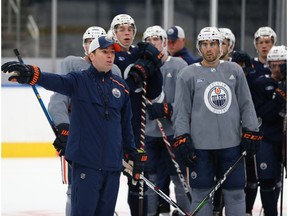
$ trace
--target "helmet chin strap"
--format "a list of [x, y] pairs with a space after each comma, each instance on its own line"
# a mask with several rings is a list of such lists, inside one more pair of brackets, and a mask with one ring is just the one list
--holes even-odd
[[[126, 50], [126, 49], [130, 50], [129, 49], [132, 44], [131, 42], [128, 46], [126, 46], [120, 42], [120, 41], [116, 35], [117, 34], [114, 34], [114, 38], [115, 42], [119, 44], [120, 46]], [[133, 42], [134, 38], [134, 36], [132, 40]]]

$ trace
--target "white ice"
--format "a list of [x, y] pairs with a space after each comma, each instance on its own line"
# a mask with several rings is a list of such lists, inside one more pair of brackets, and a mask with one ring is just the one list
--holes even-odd
[[[65, 216], [65, 211], [66, 193], [67, 185], [62, 184], [59, 158], [29, 158], [25, 159], [18, 158], [16, 159], [2, 159], [2, 178], [2, 188], [1, 192], [2, 198], [2, 216]], [[121, 176], [119, 194], [116, 207], [116, 210], [119, 216], [126, 216], [130, 215], [127, 200], [127, 180], [125, 176]], [[287, 216], [287, 195], [288, 181], [285, 179], [284, 207], [283, 216]], [[258, 195], [254, 209], [254, 216], [260, 215], [261, 205], [260, 199]], [[171, 197], [175, 200], [173, 189], [173, 185], [171, 183]]]

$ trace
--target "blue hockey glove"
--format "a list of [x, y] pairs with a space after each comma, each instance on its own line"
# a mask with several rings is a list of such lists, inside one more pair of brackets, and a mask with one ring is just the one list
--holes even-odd
[[188, 167], [193, 165], [193, 164], [196, 160], [197, 159], [195, 154], [194, 149], [192, 146], [192, 140], [189, 134], [186, 133], [186, 134], [181, 135], [174, 138], [174, 142], [172, 146], [176, 157], [179, 161], [179, 162]]
[[169, 103], [153, 103], [152, 105], [148, 104], [146, 106], [147, 111], [149, 120], [153, 120], [159, 118], [165, 118], [163, 117], [170, 119], [172, 115], [173, 111], [172, 105]]
[[163, 56], [164, 56], [162, 52], [161, 52], [154, 46], [150, 43], [146, 42], [139, 42], [137, 44], [139, 48], [139, 53], [141, 57], [142, 58], [151, 60], [154, 64], [156, 68], [160, 68], [162, 65], [162, 60], [161, 60]]
[[23, 84], [28, 84], [32, 85], [36, 84], [40, 77], [41, 73], [40, 69], [37, 67], [32, 65], [28, 65], [17, 63], [13, 64], [9, 63], [8, 64], [4, 64], [1, 66], [1, 70], [6, 73], [11, 73], [12, 75], [7, 79], [12, 82], [17, 82]]
[[247, 76], [247, 74], [254, 72], [254, 68], [253, 68], [250, 56], [245, 52], [243, 51], [234, 51], [232, 57], [232, 61], [235, 62], [241, 66], [246, 76]]
[[260, 131], [261, 132], [250, 131], [246, 129], [243, 129], [242, 133], [241, 146], [244, 152], [245, 150], [247, 154], [246, 155], [247, 158], [251, 158], [255, 155], [259, 148], [260, 143], [263, 137], [263, 133]]
[[140, 86], [142, 86], [142, 83], [149, 77], [153, 76], [153, 75], [155, 71], [155, 66], [151, 60], [141, 59], [141, 58], [137, 60], [131, 68], [129, 72], [128, 71], [128, 76], [129, 76], [133, 77], [136, 83]]
[[65, 123], [62, 123], [57, 126], [57, 136], [53, 143], [54, 148], [56, 149], [60, 156], [63, 156], [65, 153], [65, 151], [67, 143], [69, 132], [69, 124]]

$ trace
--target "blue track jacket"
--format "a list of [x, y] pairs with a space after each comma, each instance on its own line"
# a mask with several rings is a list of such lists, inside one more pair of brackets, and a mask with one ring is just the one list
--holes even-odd
[[123, 79], [118, 76], [113, 75], [110, 70], [109, 73], [99, 72], [92, 66], [86, 70], [79, 72], [73, 72], [63, 75], [42, 72], [37, 84], [48, 90], [52, 90], [70, 97], [72, 108], [68, 142], [65, 155], [67, 160], [92, 168], [113, 171], [121, 170], [122, 166], [123, 150], [127, 153], [132, 153], [136, 152], [135, 144], [131, 122], [132, 114], [128, 87]]

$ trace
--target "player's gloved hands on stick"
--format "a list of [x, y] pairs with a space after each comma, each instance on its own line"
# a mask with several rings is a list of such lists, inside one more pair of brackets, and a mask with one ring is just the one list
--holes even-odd
[[169, 103], [153, 103], [152, 105], [148, 104], [146, 106], [147, 111], [149, 120], [153, 120], [159, 118], [163, 118], [165, 117], [169, 119], [171, 118], [173, 112], [173, 108], [171, 104]]
[[132, 157], [133, 163], [133, 179], [137, 181], [140, 180], [140, 173], [141, 175], [144, 171], [145, 167], [145, 163], [147, 160], [147, 153], [146, 155], [145, 151], [138, 149], [136, 155], [135, 153]]
[[252, 158], [256, 153], [259, 148], [260, 143], [263, 137], [263, 132], [259, 131], [260, 132], [250, 131], [246, 129], [243, 129], [242, 134], [241, 143], [240, 143], [243, 150], [244, 152], [245, 150], [247, 154], [246, 155], [247, 158]]
[[37, 66], [29, 65], [22, 64], [17, 62], [15, 63], [7, 62], [9, 63], [6, 63], [1, 66], [1, 70], [6, 73], [12, 73], [12, 74], [8, 79], [9, 81], [16, 82], [23, 84], [28, 84], [32, 85], [36, 84], [40, 77], [41, 73], [40, 69]]
[[193, 164], [196, 160], [196, 155], [194, 149], [192, 145], [192, 140], [189, 134], [186, 133], [186, 134], [181, 135], [174, 138], [174, 142], [172, 146], [176, 157], [179, 161], [180, 162], [186, 166], [192, 166]]
[[129, 72], [128, 71], [128, 76], [129, 76], [133, 77], [135, 81], [138, 85], [142, 85], [143, 82], [146, 81], [147, 78], [153, 76], [153, 75], [155, 71], [155, 66], [151, 60], [147, 60], [141, 58], [137, 60], [131, 68]]
[[68, 138], [69, 132], [69, 124], [65, 123], [62, 123], [57, 126], [57, 136], [53, 143], [54, 148], [56, 149], [60, 156], [63, 156], [65, 153], [66, 146]]

